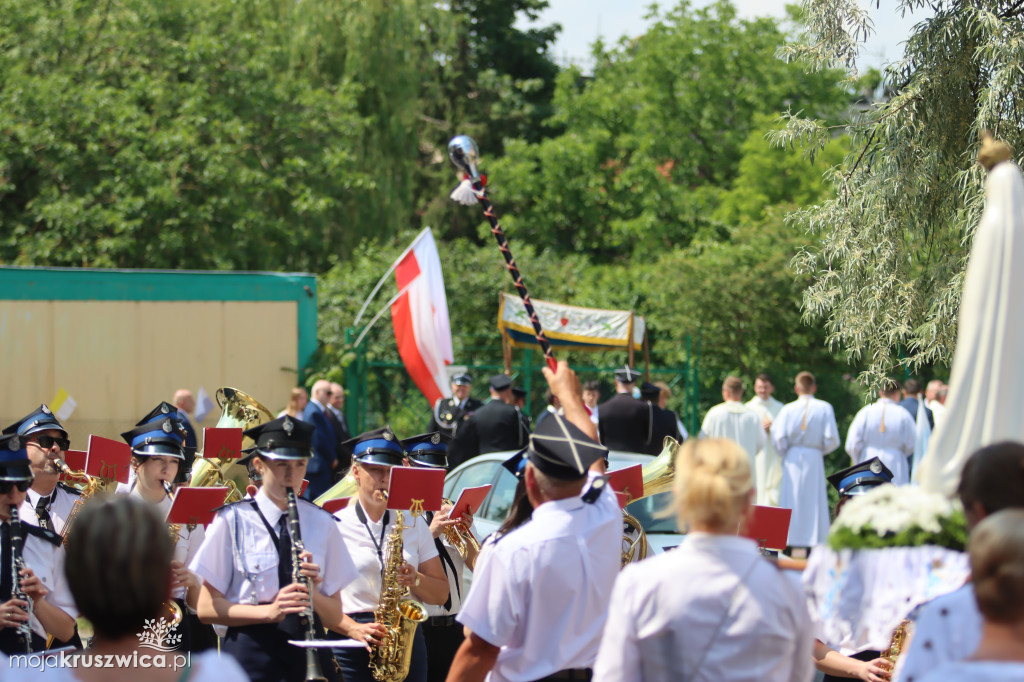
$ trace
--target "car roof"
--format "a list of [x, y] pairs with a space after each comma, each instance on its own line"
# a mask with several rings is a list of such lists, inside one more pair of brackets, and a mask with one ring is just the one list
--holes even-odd
[[[609, 454], [609, 460], [610, 470], [622, 468], [636, 464], [644, 465], [655, 459], [654, 455], [611, 450]], [[461, 469], [468, 464], [486, 461], [496, 461], [503, 462], [519, 452], [519, 450], [507, 450], [480, 454], [460, 464], [456, 469]]]

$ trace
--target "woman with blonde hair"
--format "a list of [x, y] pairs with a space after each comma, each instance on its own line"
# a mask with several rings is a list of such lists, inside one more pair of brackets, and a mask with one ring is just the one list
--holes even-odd
[[296, 387], [291, 390], [289, 400], [287, 407], [278, 414], [277, 418], [286, 415], [301, 421], [304, 409], [308, 403], [308, 394], [305, 388], [301, 387]]
[[803, 682], [813, 678], [812, 650], [813, 634], [801, 591], [760, 554], [754, 540], [736, 536], [750, 512], [754, 491], [748, 455], [736, 442], [723, 439], [694, 439], [681, 446], [676, 456], [674, 494], [679, 527], [689, 526], [689, 533], [677, 549], [626, 567], [616, 581], [609, 614], [595, 668], [594, 681], [686, 679], [691, 682], [728, 680], [732, 682]]

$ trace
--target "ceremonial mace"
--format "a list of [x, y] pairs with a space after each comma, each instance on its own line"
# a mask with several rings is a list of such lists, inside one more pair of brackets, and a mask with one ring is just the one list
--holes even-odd
[[457, 135], [448, 143], [448, 153], [451, 160], [456, 167], [467, 175], [477, 202], [482, 206], [484, 214], [490, 225], [516, 289], [522, 301], [534, 330], [536, 339], [543, 352], [548, 366], [553, 372], [557, 370], [557, 364], [536, 313], [523, 278], [517, 267], [493, 206], [486, 195], [486, 190], [477, 165], [479, 154], [478, 147], [473, 139], [465, 135]]

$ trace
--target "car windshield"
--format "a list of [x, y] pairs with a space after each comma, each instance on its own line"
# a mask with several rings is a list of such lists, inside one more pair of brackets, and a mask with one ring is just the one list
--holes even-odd
[[648, 534], [655, 533], [679, 533], [676, 516], [672, 507], [672, 491], [665, 491], [633, 502], [627, 505], [625, 510], [637, 519]]

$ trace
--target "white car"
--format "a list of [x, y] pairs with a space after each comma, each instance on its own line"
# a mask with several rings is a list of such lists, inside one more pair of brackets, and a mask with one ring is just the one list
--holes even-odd
[[[501, 465], [517, 451], [505, 451], [482, 454], [471, 459], [452, 470], [446, 478], [444, 486], [444, 497], [456, 501], [463, 489], [490, 484], [492, 488], [474, 517], [473, 530], [475, 536], [481, 542], [499, 527], [506, 517], [514, 498], [517, 482], [516, 477]], [[671, 492], [664, 492], [630, 503], [625, 509], [640, 522], [647, 534], [650, 554], [664, 552], [678, 545], [682, 537], [678, 529], [674, 512], [665, 509], [671, 505]], [[652, 455], [612, 451], [609, 456], [609, 472], [635, 464], [645, 465], [654, 459]], [[669, 512], [667, 516], [661, 515], [662, 509]]]

